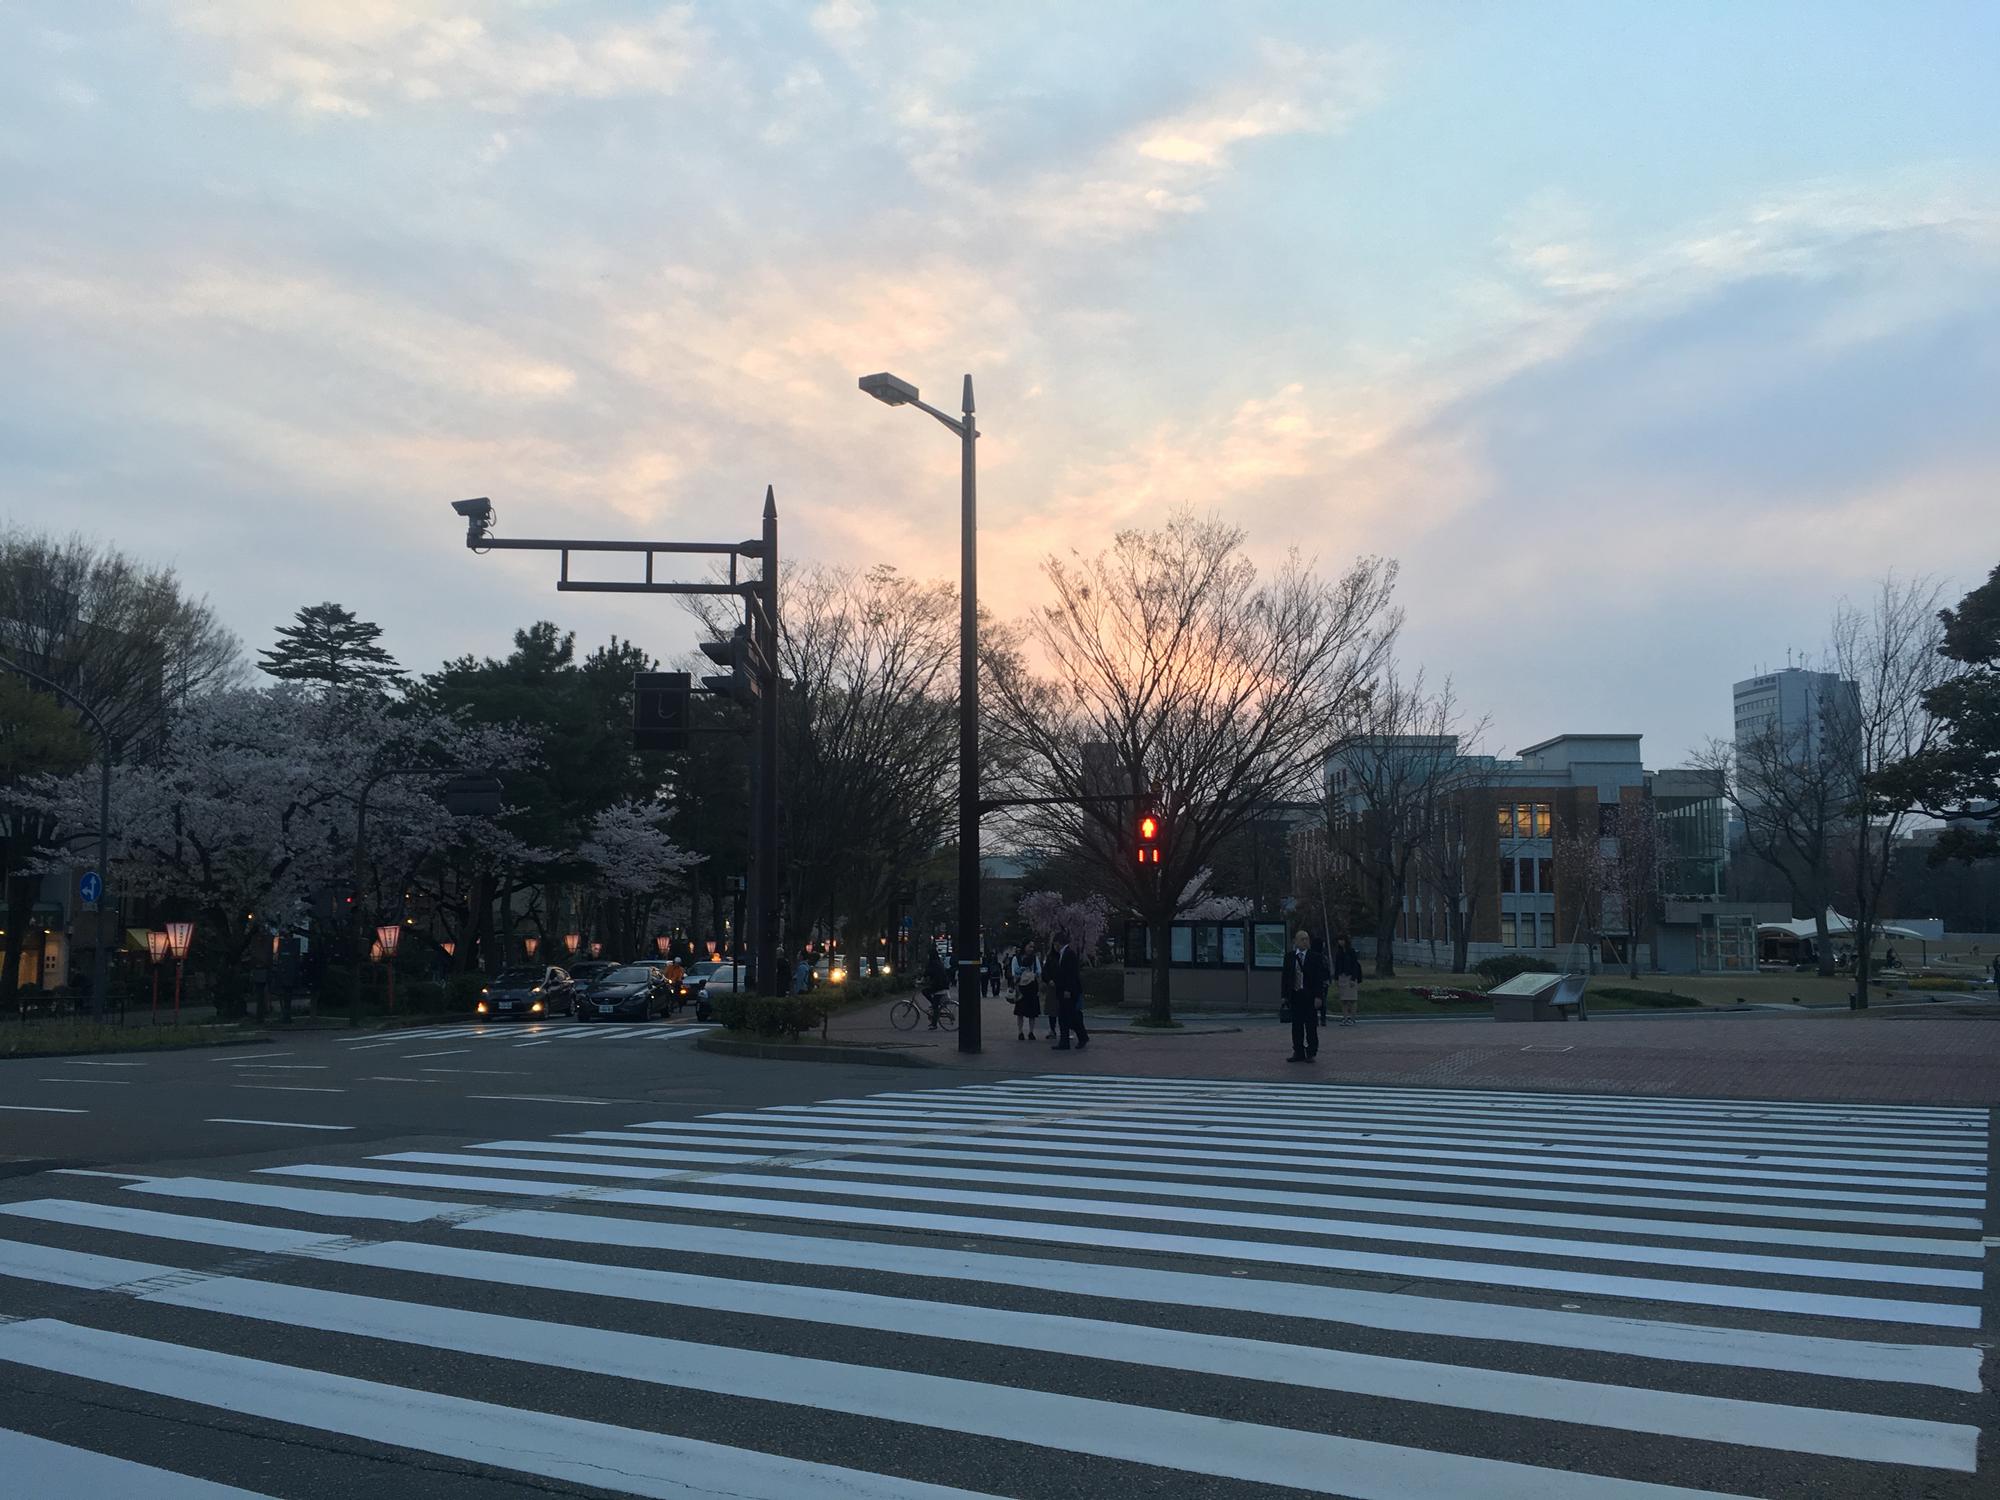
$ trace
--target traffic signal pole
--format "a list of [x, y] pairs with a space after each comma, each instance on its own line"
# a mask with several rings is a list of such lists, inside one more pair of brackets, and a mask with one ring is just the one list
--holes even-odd
[[[557, 591], [736, 597], [744, 602], [751, 648], [744, 665], [749, 697], [755, 697], [760, 715], [754, 740], [755, 864], [748, 923], [756, 938], [754, 956], [760, 993], [783, 995], [787, 977], [780, 959], [778, 923], [778, 822], [779, 636], [778, 537], [774, 488], [767, 485], [760, 536], [738, 542], [611, 541], [497, 538], [492, 533], [495, 511], [487, 498], [454, 502], [453, 508], [467, 520], [466, 546], [476, 553], [491, 549], [555, 551], [561, 557]], [[643, 581], [574, 580], [570, 576], [570, 554], [643, 554]], [[661, 581], [655, 577], [657, 555], [707, 555], [728, 558], [729, 576], [727, 583]], [[738, 578], [738, 559], [760, 560], [761, 578]]]

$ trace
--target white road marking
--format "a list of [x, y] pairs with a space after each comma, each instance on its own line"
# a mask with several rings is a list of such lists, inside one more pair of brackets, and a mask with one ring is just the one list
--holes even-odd
[[7, 1429], [0, 1429], [0, 1471], [13, 1476], [9, 1482], [17, 1495], [38, 1497], [143, 1496], [150, 1500], [268, 1500], [256, 1492], [78, 1448]]
[[147, 1178], [127, 1184], [125, 1190], [155, 1196], [256, 1206], [327, 1217], [375, 1219], [406, 1223], [420, 1222], [462, 1209], [463, 1205], [441, 1200], [420, 1200], [382, 1194], [352, 1193], [291, 1187], [259, 1182], [242, 1183], [202, 1178]]
[[441, 1083], [446, 1080], [429, 1078], [420, 1078], [401, 1075], [363, 1075], [356, 1081], [376, 1081], [421, 1084], [430, 1084]]
[[23, 1112], [32, 1112], [78, 1114], [89, 1113], [88, 1109], [77, 1107], [61, 1107], [8, 1104], [0, 1104], [0, 1110]]
[[[1962, 1164], [1938, 1161], [1932, 1156], [1916, 1159], [1849, 1156], [1834, 1161], [1807, 1154], [1784, 1154], [1785, 1147], [1762, 1152], [1674, 1148], [1637, 1144], [1593, 1145], [1565, 1141], [1548, 1143], [1576, 1156], [1629, 1159], [1634, 1156], [1673, 1163], [1736, 1164], [1763, 1166], [1807, 1168], [1836, 1183], [1856, 1172], [1897, 1172], [1984, 1179], [1985, 1168], [1969, 1158]], [[1019, 1117], [998, 1106], [844, 1106], [802, 1105], [774, 1107], [764, 1112], [774, 1118], [819, 1117], [890, 1122], [1002, 1123]], [[1180, 1136], [1202, 1139], [1265, 1139], [1284, 1132], [1283, 1122], [1217, 1123], [1176, 1122], [1171, 1116], [1155, 1118], [1146, 1111], [1121, 1112], [1116, 1120], [1089, 1118], [1067, 1127], [1134, 1135], [1122, 1122], [1129, 1117], [1156, 1131], [1173, 1124]], [[1441, 1132], [1414, 1129], [1370, 1131], [1367, 1139], [1382, 1144], [1430, 1149], [1441, 1146], [1471, 1146], [1475, 1142]], [[1523, 1143], [1524, 1133], [1508, 1129], [1502, 1138], [1509, 1145]], [[1491, 1130], [1482, 1139], [1494, 1138]]]
[[[1088, 1159], [1065, 1145], [1065, 1169], [1109, 1172], [1130, 1169], [1156, 1176], [1228, 1181], [1282, 1183], [1523, 1200], [1535, 1203], [1577, 1203], [1825, 1223], [1829, 1215], [1825, 1209], [1743, 1199], [1682, 1197], [1508, 1186], [1466, 1170], [1468, 1180], [1253, 1168], [1237, 1164], [1197, 1165], [1149, 1156], [1141, 1161]], [[822, 1140], [723, 1136], [714, 1137], [585, 1130], [551, 1141], [474, 1142], [469, 1148], [634, 1159], [692, 1160], [689, 1151], [719, 1151], [728, 1147], [755, 1148], [759, 1158], [800, 1152], [846, 1161], [918, 1156], [927, 1162], [954, 1161], [977, 1165], [1038, 1167], [1048, 1162], [1048, 1152], [1002, 1149], [1003, 1142], [982, 1150], [953, 1149], [934, 1144], [931, 1137], [913, 1145], [887, 1144], [868, 1134], [859, 1143], [834, 1145]], [[1978, 1229], [1984, 1221], [1974, 1216], [1880, 1212], [1854, 1208], [1843, 1200], [1839, 1216], [1843, 1222], [1919, 1228]], [[681, 1148], [656, 1155], [656, 1147], [612, 1142], [656, 1142]], [[714, 1160], [745, 1160], [749, 1157], [723, 1155]]]
[[[783, 1161], [786, 1171], [888, 1176], [946, 1183], [979, 1182], [1151, 1196], [1266, 1204], [1470, 1222], [1499, 1223], [1652, 1237], [1715, 1240], [1733, 1243], [1796, 1244], [1813, 1248], [1978, 1259], [1982, 1249], [1970, 1239], [1880, 1235], [1804, 1229], [1775, 1229], [1724, 1223], [1535, 1211], [1409, 1199], [1266, 1190], [1213, 1183], [1190, 1185], [1143, 1178], [1084, 1176], [1046, 1170], [998, 1171], [920, 1163], [833, 1159]], [[625, 1167], [481, 1155], [496, 1148], [488, 1145], [469, 1153], [407, 1152], [374, 1159], [633, 1178], [668, 1174], [668, 1168]], [[692, 1152], [661, 1152], [658, 1159], [698, 1165], [719, 1160]]]
[[0, 1205], [0, 1215], [179, 1242], [262, 1252], [309, 1253], [351, 1241], [349, 1236], [332, 1236], [278, 1227], [209, 1219], [118, 1204], [79, 1200], [43, 1199]]
[[[766, 1136], [796, 1139], [803, 1149], [831, 1142], [943, 1143], [989, 1148], [1012, 1147], [1031, 1142], [1066, 1155], [1285, 1165], [1296, 1168], [1341, 1167], [1384, 1177], [1412, 1174], [1469, 1179], [1558, 1184], [1575, 1183], [1757, 1198], [1979, 1210], [1985, 1208], [1985, 1197], [1878, 1190], [1871, 1186], [1830, 1189], [1704, 1177], [1622, 1175], [1602, 1169], [1614, 1164], [1588, 1162], [1593, 1171], [1562, 1171], [1459, 1164], [1469, 1153], [1453, 1153], [1450, 1162], [1424, 1152], [1417, 1161], [1349, 1155], [1337, 1144], [1318, 1145], [1277, 1135], [1263, 1140], [1192, 1145], [1176, 1133], [1149, 1134], [1141, 1144], [1107, 1140], [1080, 1127], [1073, 1131], [1025, 1126], [894, 1130], [875, 1125], [824, 1125], [793, 1120], [784, 1125], [757, 1124], [758, 1115], [715, 1115], [688, 1121], [654, 1121], [628, 1127], [615, 1138], [692, 1144], [698, 1136]], [[1558, 1165], [1564, 1159], [1525, 1153], [1499, 1159]], [[612, 1132], [587, 1132], [582, 1135], [612, 1137]]]
[[511, 1095], [467, 1095], [468, 1099], [546, 1102], [600, 1106], [616, 1105], [619, 1101], [559, 1096]]
[[329, 1065], [317, 1064], [282, 1064], [243, 1063], [236, 1066], [257, 1072], [274, 1071], [326, 1071]]
[[433, 1066], [419, 1071], [430, 1073], [490, 1076], [526, 1076], [525, 1070], [480, 1069], [470, 1068]]
[[229, 1123], [242, 1125], [265, 1126], [322, 1131], [349, 1131], [356, 1127], [349, 1125], [290, 1122], [231, 1117], [212, 1117], [204, 1123]]
[[121, 1068], [142, 1067], [147, 1064], [142, 1061], [120, 1061], [74, 1058], [60, 1060], [70, 1065], [101, 1067], [117, 1067]]
[[448, 1055], [463, 1055], [472, 1049], [447, 1049], [438, 1051], [415, 1054], [409, 1054], [399, 1059], [406, 1061]]
[[727, 1494], [742, 1500], [989, 1500], [972, 1492], [787, 1458], [750, 1450], [476, 1401], [34, 1318], [0, 1327], [0, 1359], [230, 1411], [586, 1486], [669, 1500]]
[[348, 1091], [342, 1087], [239, 1083], [231, 1086], [240, 1089], [271, 1091], [331, 1093], [343, 1093]]

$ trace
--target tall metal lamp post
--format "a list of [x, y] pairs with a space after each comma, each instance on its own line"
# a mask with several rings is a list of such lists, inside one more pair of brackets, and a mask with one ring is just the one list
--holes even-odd
[[980, 810], [978, 756], [978, 646], [976, 537], [976, 426], [971, 374], [964, 376], [961, 417], [955, 418], [919, 399], [918, 387], [889, 373], [861, 376], [859, 389], [890, 406], [912, 405], [932, 416], [961, 439], [960, 800], [958, 922], [953, 945], [958, 978], [959, 1051], [973, 1053], [981, 1051], [980, 1002]]

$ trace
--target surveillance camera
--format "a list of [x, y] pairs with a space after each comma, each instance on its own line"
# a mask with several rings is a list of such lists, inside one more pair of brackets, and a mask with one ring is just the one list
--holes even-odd
[[455, 512], [478, 525], [490, 525], [493, 511], [492, 503], [489, 498], [482, 497], [453, 502], [452, 507]]

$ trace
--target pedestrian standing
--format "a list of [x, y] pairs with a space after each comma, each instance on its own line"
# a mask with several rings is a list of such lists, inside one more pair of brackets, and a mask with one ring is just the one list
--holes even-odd
[[1333, 963], [1333, 972], [1337, 988], [1343, 1026], [1356, 1025], [1359, 987], [1362, 977], [1361, 964], [1350, 938], [1344, 935], [1339, 940]]
[[981, 974], [981, 994], [989, 996], [997, 996], [999, 992], [1001, 971], [999, 956], [990, 945], [982, 949]]
[[813, 966], [811, 949], [800, 950], [793, 972], [790, 993], [794, 995], [804, 995], [811, 989], [813, 978]]
[[1278, 1020], [1292, 1021], [1292, 1055], [1289, 1062], [1304, 1062], [1306, 1051], [1304, 1034], [1298, 1030], [1298, 1008], [1306, 1003], [1306, 950], [1309, 941], [1303, 927], [1292, 938], [1292, 945], [1284, 951], [1284, 974], [1278, 975]]
[[1016, 955], [1011, 966], [1011, 976], [1015, 990], [1014, 1011], [1017, 1018], [1017, 1039], [1028, 1040], [1036, 1039], [1035, 1023], [1041, 1014], [1040, 991], [1042, 976], [1042, 966], [1034, 944], [1029, 941]]
[[1088, 1045], [1089, 1036], [1082, 1014], [1081, 956], [1070, 942], [1067, 933], [1058, 934], [1058, 947], [1054, 956], [1052, 980], [1056, 992], [1060, 1035], [1055, 1050], [1071, 1049], [1073, 1033], [1077, 1050], [1081, 1050]]
[[1281, 996], [1292, 1027], [1292, 1051], [1287, 1060], [1294, 1062], [1309, 1061], [1317, 1046], [1317, 1002], [1309, 983], [1310, 940], [1307, 932], [1302, 928], [1295, 935], [1292, 947], [1287, 952], [1281, 980]]

